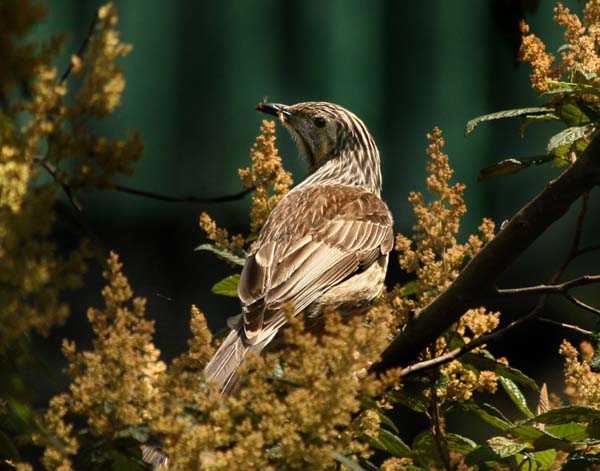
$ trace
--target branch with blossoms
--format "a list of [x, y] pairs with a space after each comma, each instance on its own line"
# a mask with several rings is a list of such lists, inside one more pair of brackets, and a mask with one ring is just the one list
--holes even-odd
[[382, 355], [381, 361], [372, 367], [374, 371], [383, 371], [392, 367], [408, 364], [416, 358], [418, 354], [461, 317], [465, 311], [479, 305], [497, 292], [495, 286], [498, 278], [527, 248], [555, 222], [563, 217], [569, 209], [581, 196], [600, 184], [600, 135], [597, 134], [578, 160], [574, 163], [558, 178], [547, 185], [545, 189], [519, 211], [505, 226], [466, 266], [455, 281], [441, 294], [419, 312], [414, 320], [406, 325], [405, 329], [397, 335]]
[[[555, 21], [565, 28], [565, 45], [560, 48], [561, 63], [555, 64], [556, 58], [546, 51], [544, 43], [529, 31], [529, 27], [522, 22], [523, 42], [519, 59], [532, 65], [531, 86], [549, 101], [541, 107], [528, 107], [485, 115], [470, 121], [465, 132], [470, 134], [481, 122], [510, 117], [522, 117], [521, 134], [530, 125], [537, 122], [561, 121], [568, 127], [551, 138], [547, 146], [547, 155], [519, 159], [511, 158], [481, 170], [480, 179], [503, 176], [518, 172], [534, 164], [551, 163], [557, 167], [569, 167], [519, 211], [481, 251], [476, 254], [447, 289], [416, 313], [415, 318], [397, 335], [383, 354], [380, 362], [372, 366], [373, 371], [381, 372], [403, 364], [405, 374], [442, 364], [486, 343], [502, 337], [510, 330], [542, 315], [547, 295], [558, 294], [580, 308], [598, 315], [600, 310], [583, 302], [571, 294], [570, 290], [576, 287], [599, 282], [600, 275], [587, 275], [562, 283], [557, 283], [567, 266], [577, 257], [600, 249], [600, 244], [580, 247], [582, 229], [590, 191], [600, 184], [600, 115], [597, 108], [600, 97], [600, 58], [596, 52], [600, 43], [600, 2], [592, 0], [587, 3], [582, 20], [561, 4], [555, 8]], [[421, 352], [460, 318], [466, 310], [480, 305], [492, 296], [535, 295], [544, 295], [532, 312], [505, 328], [446, 353], [441, 358], [431, 359], [408, 366]], [[510, 289], [497, 289], [496, 280], [529, 246], [555, 222], [563, 217], [572, 205], [581, 197], [582, 209], [577, 221], [573, 243], [562, 265], [547, 285]]]

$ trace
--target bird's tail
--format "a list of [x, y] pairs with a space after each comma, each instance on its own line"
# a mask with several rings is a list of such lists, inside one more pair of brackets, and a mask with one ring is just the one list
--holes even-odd
[[213, 382], [217, 384], [222, 394], [231, 394], [237, 387], [239, 378], [237, 374], [237, 370], [242, 363], [246, 355], [250, 349], [255, 349], [255, 347], [246, 345], [240, 331], [239, 327], [230, 332], [205, 368], [205, 379], [209, 382]]

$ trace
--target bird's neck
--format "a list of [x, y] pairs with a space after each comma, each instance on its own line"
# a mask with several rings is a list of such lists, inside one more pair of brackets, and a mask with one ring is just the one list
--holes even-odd
[[369, 150], [356, 150], [344, 149], [337, 155], [324, 160], [321, 165], [311, 170], [309, 176], [296, 187], [299, 188], [307, 185], [318, 184], [333, 184], [354, 186], [361, 187], [379, 196], [381, 195], [382, 181], [379, 153], [374, 143]]

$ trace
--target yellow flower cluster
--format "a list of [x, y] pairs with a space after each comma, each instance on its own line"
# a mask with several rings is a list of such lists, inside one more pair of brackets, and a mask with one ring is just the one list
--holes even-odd
[[[50, 237], [55, 219], [54, 208], [58, 192], [62, 192], [65, 185], [72, 190], [109, 185], [109, 178], [117, 173], [130, 171], [130, 164], [141, 154], [141, 142], [138, 136], [130, 136], [123, 140], [106, 138], [88, 133], [85, 127], [90, 115], [103, 116], [113, 110], [122, 91], [123, 75], [114, 61], [128, 52], [129, 47], [120, 43], [114, 28], [117, 19], [114, 7], [110, 4], [100, 9], [98, 25], [92, 36], [80, 71], [83, 85], [70, 104], [66, 98], [68, 90], [67, 81], [61, 79], [51, 63], [61, 44], [59, 35], [38, 49], [24, 40], [25, 35], [45, 14], [43, 9], [28, 0], [2, 2], [2, 27], [0, 33], [0, 124], [0, 258], [0, 352], [10, 349], [16, 340], [32, 329], [45, 335], [52, 326], [63, 322], [68, 315], [68, 306], [60, 300], [60, 291], [79, 287], [85, 267], [83, 260], [90, 255], [86, 242], [69, 254], [60, 254]], [[52, 173], [53, 181], [48, 184], [38, 179], [43, 166]], [[65, 170], [68, 159], [76, 164], [74, 174]], [[22, 95], [17, 92], [21, 87], [28, 92]], [[46, 155], [39, 155], [45, 147]]]
[[83, 418], [89, 428], [87, 435], [109, 443], [133, 428], [146, 428], [160, 441], [174, 469], [203, 469], [207, 470], [252, 469], [268, 470], [289, 469], [337, 469], [332, 452], [365, 457], [372, 453], [362, 436], [375, 434], [380, 422], [378, 412], [367, 410], [360, 414], [362, 399], [376, 400], [394, 379], [379, 379], [365, 374], [358, 380], [356, 373], [375, 360], [387, 344], [390, 333], [388, 326], [389, 314], [385, 309], [374, 308], [363, 318], [344, 319], [335, 313], [326, 316], [322, 334], [316, 337], [300, 318], [289, 318], [290, 328], [284, 332], [285, 347], [261, 357], [252, 357], [243, 368], [242, 388], [237, 396], [224, 397], [210, 385], [204, 382], [202, 370], [214, 351], [211, 335], [203, 315], [193, 306], [190, 323], [192, 334], [187, 350], [167, 367], [159, 358], [159, 352], [152, 343], [154, 324], [144, 318], [144, 299], [135, 298], [116, 255], [111, 253], [105, 275], [108, 283], [103, 292], [105, 309], [89, 309], [88, 316], [95, 335], [92, 350], [79, 352], [73, 342], [64, 341], [63, 351], [69, 361], [68, 372], [72, 379], [69, 392], [57, 395], [52, 400], [45, 421], [52, 437], [38, 436], [37, 441], [46, 445], [43, 461], [47, 469], [73, 470], [73, 456], [82, 450], [81, 434], [74, 426], [73, 418]]
[[[585, 5], [583, 23], [576, 14], [573, 14], [559, 2], [555, 8], [555, 21], [565, 28], [564, 38], [568, 46], [560, 51], [562, 62], [562, 70], [568, 74], [570, 81], [578, 70], [596, 75], [600, 74], [600, 58], [597, 54], [598, 47], [600, 47], [600, 0], [591, 0]], [[598, 78], [596, 76], [596, 83], [600, 83]]]
[[170, 373], [170, 385], [180, 391], [188, 390], [183, 400], [169, 402], [163, 415], [151, 425], [171, 458], [172, 466], [177, 469], [205, 469], [210, 471], [236, 469], [276, 470], [281, 469], [336, 469], [332, 451], [368, 456], [370, 452], [367, 445], [357, 438], [361, 433], [373, 433], [380, 422], [376, 413], [363, 413], [355, 427], [351, 426], [361, 406], [360, 397], [375, 397], [383, 391], [383, 383], [369, 376], [358, 381], [353, 373], [375, 359], [386, 343], [389, 332], [375, 309], [366, 323], [364, 319], [343, 320], [335, 314], [327, 317], [322, 336], [317, 337], [305, 330], [301, 319], [290, 319], [291, 326], [285, 333], [285, 350], [250, 359], [243, 369], [249, 374], [243, 377], [239, 396], [222, 397], [215, 390]]
[[447, 401], [459, 402], [469, 400], [473, 396], [474, 392], [485, 392], [496, 393], [498, 378], [496, 374], [490, 371], [484, 371], [477, 373], [471, 369], [467, 368], [458, 360], [455, 360], [441, 367], [441, 373], [449, 378], [446, 385], [438, 387], [436, 392], [438, 400], [442, 402]]
[[560, 346], [559, 353], [564, 357], [565, 361], [564, 371], [565, 377], [565, 393], [568, 397], [570, 402], [574, 404], [580, 404], [590, 406], [596, 408], [600, 408], [600, 374], [592, 372], [590, 366], [590, 361], [594, 354], [594, 350], [591, 344], [585, 341], [580, 344], [580, 352], [568, 341], [564, 340]]
[[409, 273], [415, 273], [417, 282], [416, 294], [417, 306], [423, 306], [433, 299], [455, 279], [466, 262], [476, 254], [483, 245], [494, 237], [494, 223], [485, 218], [479, 228], [481, 236], [470, 235], [467, 244], [459, 244], [456, 239], [460, 225], [460, 219], [467, 211], [463, 196], [465, 185], [458, 183], [451, 186], [449, 182], [453, 174], [448, 162], [448, 155], [442, 152], [444, 142], [441, 131], [435, 127], [433, 132], [427, 136], [430, 143], [427, 150], [430, 161], [427, 166], [427, 190], [434, 198], [431, 202], [427, 203], [423, 194], [419, 192], [411, 192], [409, 197], [417, 222], [413, 229], [415, 233], [412, 240], [401, 234], [396, 235], [396, 248], [400, 253], [399, 259], [401, 267]]
[[[288, 191], [293, 182], [291, 174], [283, 168], [282, 161], [275, 144], [276, 139], [274, 122], [264, 120], [259, 134], [251, 150], [252, 166], [238, 171], [243, 185], [247, 189], [252, 189], [251, 228], [250, 240], [254, 239], [266, 221], [271, 211]], [[200, 217], [199, 224], [209, 240], [213, 241], [218, 248], [234, 251], [244, 247], [246, 240], [241, 234], [230, 236], [227, 229], [219, 227], [216, 222], [204, 211]]]
[[276, 138], [275, 131], [275, 122], [264, 120], [261, 127], [261, 132], [251, 150], [252, 167], [239, 170], [239, 175], [245, 188], [254, 188], [251, 215], [251, 234], [257, 235], [271, 211], [288, 191], [293, 182], [291, 174], [284, 169], [277, 149], [275, 145]]
[[72, 72], [81, 76], [81, 85], [77, 91], [70, 106], [63, 106], [58, 111], [57, 124], [58, 128], [52, 137], [47, 159], [56, 163], [68, 160], [74, 161], [75, 170], [69, 173], [61, 172], [60, 179], [72, 189], [110, 186], [110, 178], [117, 173], [131, 174], [131, 164], [140, 158], [143, 150], [142, 140], [139, 134], [127, 134], [123, 139], [99, 136], [85, 128], [91, 118], [100, 119], [109, 116], [120, 103], [125, 84], [124, 72], [117, 61], [131, 52], [132, 46], [120, 41], [118, 32], [115, 28], [117, 21], [116, 9], [111, 2], [98, 9], [96, 30], [90, 40], [88, 49], [83, 57], [73, 56], [72, 61]]
[[519, 54], [519, 61], [530, 63], [532, 70], [530, 74], [530, 78], [533, 89], [540, 93], [542, 93], [548, 90], [548, 82], [552, 80], [558, 80], [560, 74], [552, 66], [555, 60], [554, 54], [546, 52], [546, 47], [542, 40], [533, 34], [529, 34], [530, 28], [524, 21], [521, 21], [520, 26], [522, 37], [522, 42]]
[[600, 84], [600, 58], [597, 53], [600, 43], [600, 0], [590, 0], [585, 4], [583, 21], [562, 4], [558, 3], [554, 11], [554, 20], [565, 29], [564, 36], [565, 44], [560, 51], [561, 63], [553, 66], [556, 58], [553, 54], [546, 52], [546, 48], [541, 39], [529, 32], [529, 26], [522, 21], [521, 26], [521, 32], [523, 36], [519, 59], [524, 62], [530, 63], [532, 70], [530, 77], [533, 89], [541, 93], [547, 91], [551, 85], [547, 82], [559, 80], [566, 75], [568, 81], [576, 81], [576, 74], [581, 73], [588, 76], [591, 83]]
[[63, 341], [63, 351], [69, 362], [67, 371], [72, 380], [68, 392], [53, 398], [46, 416], [47, 427], [66, 445], [58, 449], [51, 440], [46, 448], [43, 460], [47, 469], [55, 469], [58, 465], [69, 469], [69, 456], [77, 451], [78, 443], [72, 432], [73, 427], [63, 421], [67, 412], [84, 417], [95, 435], [109, 440], [116, 438], [118, 433], [130, 427], [143, 425], [162, 412], [161, 398], [158, 387], [163, 377], [166, 366], [159, 358], [160, 351], [153, 345], [154, 322], [144, 319], [145, 299], [134, 297], [127, 280], [121, 272], [122, 266], [116, 254], [111, 253], [104, 276], [108, 283], [102, 293], [106, 304], [103, 310], [92, 308], [88, 309], [88, 318], [95, 334], [93, 350], [78, 352], [74, 342]]
[[[467, 211], [463, 196], [465, 185], [458, 183], [451, 186], [450, 181], [453, 174], [447, 155], [443, 151], [444, 141], [440, 129], [434, 128], [433, 132], [427, 136], [430, 143], [426, 152], [430, 159], [427, 166], [427, 190], [434, 198], [428, 203], [422, 193], [414, 192], [409, 195], [417, 221], [413, 228], [415, 233], [412, 239], [400, 234], [396, 235], [396, 248], [400, 253], [399, 261], [402, 268], [416, 276], [416, 291], [414, 297], [404, 296], [400, 287], [395, 287], [388, 296], [399, 317], [406, 318], [408, 312], [416, 312], [431, 301], [442, 291], [455, 280], [463, 267], [494, 235], [494, 224], [490, 219], [484, 219], [479, 227], [480, 235], [471, 235], [466, 243], [460, 245], [456, 238], [460, 228], [460, 219]], [[440, 368], [442, 373], [448, 377], [448, 381], [436, 389], [437, 400], [463, 401], [469, 399], [475, 391], [496, 391], [498, 376], [490, 371], [475, 372], [464, 366], [458, 359]], [[447, 352], [449, 342], [453, 335], [459, 335], [465, 343], [495, 329], [499, 322], [500, 313], [489, 313], [484, 307], [468, 310], [453, 328], [454, 333], [438, 338], [435, 347], [425, 354], [430, 358]], [[427, 389], [423, 394], [428, 401], [435, 401]]]
[[386, 460], [382, 463], [381, 467], [381, 471], [409, 471], [414, 468], [413, 460], [410, 458], [404, 457], [406, 458], [398, 458], [394, 457]]
[[199, 225], [208, 239], [214, 242], [216, 247], [232, 251], [242, 248], [245, 244], [245, 238], [240, 234], [230, 236], [227, 229], [217, 226], [216, 222], [212, 219], [208, 213], [202, 212], [199, 218]]

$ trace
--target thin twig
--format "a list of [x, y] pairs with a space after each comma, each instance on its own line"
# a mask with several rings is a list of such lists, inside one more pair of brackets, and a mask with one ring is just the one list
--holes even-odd
[[451, 471], [450, 458], [441, 425], [441, 421], [438, 398], [435, 384], [432, 383], [431, 388], [433, 402], [432, 409], [433, 413], [431, 417], [432, 421], [433, 435], [435, 439], [435, 442], [438, 453], [445, 466], [445, 470]]
[[539, 316], [543, 310], [543, 302], [542, 298], [530, 313], [504, 327], [493, 332], [479, 337], [468, 343], [441, 356], [409, 365], [401, 370], [399, 374], [400, 377], [409, 376], [422, 371], [445, 364], [481, 346], [489, 344], [502, 338], [509, 332], [527, 322]]
[[[170, 202], [207, 203], [214, 203], [229, 202], [242, 199], [257, 188], [253, 186], [235, 194], [213, 197], [179, 196], [166, 195], [132, 188], [117, 184], [107, 187], [110, 189], [147, 198]], [[80, 212], [82, 211], [82, 206], [76, 198], [72, 189], [67, 183], [61, 181], [57, 167], [42, 157], [37, 156], [33, 159], [44, 168], [62, 188], [70, 201], [76, 209]]]
[[585, 275], [580, 277], [573, 279], [563, 283], [557, 284], [539, 285], [526, 287], [506, 289], [496, 289], [494, 294], [501, 295], [521, 295], [544, 294], [566, 294], [571, 289], [576, 287], [583, 286], [594, 283], [600, 283], [600, 275]]
[[583, 302], [571, 295], [567, 293], [568, 294], [564, 294], [564, 295], [569, 301], [582, 309], [597, 315], [600, 315], [600, 309], [594, 307], [587, 304]]
[[582, 247], [576, 250], [574, 254], [575, 257], [594, 251], [596, 251], [600, 250], [600, 244], [594, 244], [588, 246]]
[[107, 188], [138, 196], [162, 201], [171, 202], [204, 203], [217, 203], [234, 201], [242, 199], [256, 189], [255, 185], [240, 192], [228, 195], [213, 197], [205, 197], [205, 198], [193, 196], [175, 196], [156, 193], [132, 188], [114, 183]]
[[[75, 55], [81, 59], [84, 53], [95, 30], [98, 20], [98, 13], [96, 12], [90, 24], [88, 31]], [[69, 59], [69, 64], [67, 68], [64, 72], [60, 79], [60, 84], [64, 83], [69, 76], [72, 71], [73, 67], [73, 61]]]
[[58, 169], [52, 164], [45, 159], [40, 157], [34, 157], [34, 160], [40, 164], [52, 177], [56, 183], [60, 185], [64, 192], [67, 197], [73, 206], [78, 212], [82, 212], [82, 206], [75, 196], [70, 186], [60, 180], [58, 173]]
[[593, 334], [593, 332], [574, 325], [563, 323], [549, 318], [539, 317], [538, 319], [539, 321], [554, 325], [563, 328], [571, 330], [580, 334], [588, 336]]

